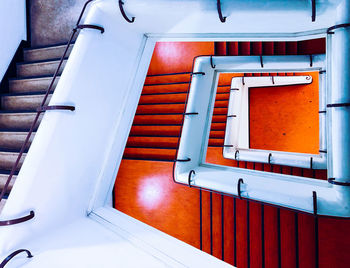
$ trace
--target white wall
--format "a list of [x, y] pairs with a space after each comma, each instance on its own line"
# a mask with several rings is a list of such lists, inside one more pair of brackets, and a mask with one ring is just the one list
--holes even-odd
[[26, 40], [26, 17], [25, 0], [1, 0], [0, 3], [0, 81], [1, 81], [16, 51], [21, 41], [22, 40]]

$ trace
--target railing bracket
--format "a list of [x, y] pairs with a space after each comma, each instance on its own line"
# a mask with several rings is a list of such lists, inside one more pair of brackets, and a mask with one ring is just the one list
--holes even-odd
[[260, 60], [261, 68], [264, 68], [263, 59], [262, 55], [260, 55]]
[[226, 18], [228, 17], [224, 17], [222, 14], [221, 5], [221, 1], [219, 0], [217, 0], [217, 7], [219, 18], [222, 23], [225, 23], [226, 22]]
[[217, 66], [213, 64], [213, 58], [212, 60], [213, 56], [211, 54], [210, 58], [210, 62], [212, 69], [213, 67], [213, 69]]
[[313, 157], [310, 157], [310, 169], [314, 168], [313, 167]]
[[121, 13], [123, 17], [127, 22], [132, 23], [135, 21], [135, 17], [132, 17], [130, 20], [127, 16], [125, 12], [123, 7], [124, 3], [122, 0], [119, 0], [119, 6]]
[[188, 184], [190, 188], [191, 186], [191, 178], [192, 174], [195, 174], [195, 172], [196, 171], [192, 170], [189, 172], [188, 179]]
[[62, 105], [54, 105], [50, 106], [42, 106], [37, 109], [37, 112], [44, 112], [50, 110], [65, 110], [74, 111], [75, 109], [75, 107], [74, 106]]
[[271, 164], [272, 153], [269, 153], [268, 158], [268, 164]]
[[235, 160], [237, 160], [237, 155], [239, 154], [239, 150], [237, 150], [236, 149], [235, 154], [234, 156]]
[[350, 182], [340, 182], [335, 180], [335, 178], [328, 178], [328, 182], [335, 185], [342, 186], [350, 186]]
[[10, 220], [2, 221], [0, 221], [0, 226], [4, 226], [13, 225], [25, 222], [32, 219], [35, 215], [34, 211], [30, 211], [29, 215], [19, 218]]
[[191, 161], [191, 158], [188, 158], [184, 159], [176, 159], [175, 162], [187, 162]]
[[205, 72], [192, 72], [192, 75], [197, 75], [197, 74], [201, 75], [205, 75]]
[[242, 178], [239, 178], [237, 185], [237, 191], [239, 199], [242, 199], [241, 192], [241, 184], [244, 183], [244, 182]]
[[333, 26], [328, 28], [327, 30], [327, 34], [334, 34], [334, 31], [332, 31], [336, 29], [350, 27], [350, 23], [343, 23], [345, 24], [341, 24], [335, 25]]
[[97, 25], [85, 24], [80, 24], [78, 25], [77, 25], [75, 29], [86, 29], [86, 28], [98, 30], [101, 32], [102, 35], [105, 31], [103, 27]]
[[309, 55], [310, 59], [310, 67], [313, 67], [313, 55]]
[[7, 263], [13, 258], [17, 255], [23, 252], [27, 253], [27, 258], [32, 258], [33, 256], [29, 250], [23, 249], [19, 249], [21, 250], [18, 250], [12, 253], [3, 260], [0, 265], [0, 268], [4, 268]]
[[316, 18], [316, 0], [310, 0], [312, 1], [311, 5], [312, 3], [312, 22], [315, 22]]
[[327, 108], [344, 107], [349, 107], [350, 105], [350, 103], [336, 103], [334, 104], [327, 104]]

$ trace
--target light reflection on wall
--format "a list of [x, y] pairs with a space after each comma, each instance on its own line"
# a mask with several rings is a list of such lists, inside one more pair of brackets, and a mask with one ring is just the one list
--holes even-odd
[[162, 184], [160, 181], [161, 178], [155, 177], [151, 177], [144, 180], [144, 182], [139, 186], [138, 193], [138, 203], [146, 209], [151, 210], [156, 209], [161, 203], [164, 196], [164, 192], [162, 190]]

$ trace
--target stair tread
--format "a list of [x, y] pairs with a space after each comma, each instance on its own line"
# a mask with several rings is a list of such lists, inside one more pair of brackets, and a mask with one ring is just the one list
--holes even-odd
[[[9, 81], [23, 81], [27, 80], [27, 81], [44, 80], [52, 80], [53, 75], [44, 75], [42, 76], [23, 77], [15, 77], [9, 78]], [[59, 79], [60, 77], [61, 76], [57, 76], [56, 79]]]
[[[16, 63], [17, 66], [28, 65], [35, 65], [46, 64], [50, 64], [59, 63], [61, 59], [60, 58], [56, 58], [54, 59], [41, 60], [35, 61], [25, 61]], [[67, 57], [65, 57], [64, 60], [65, 61], [69, 58]]]
[[[35, 50], [35, 51], [44, 49], [57, 48], [65, 47], [68, 44], [66, 43], [57, 43], [59, 44], [55, 44], [43, 46], [31, 47], [22, 49], [25, 51], [31, 51]], [[72, 47], [74, 44], [74, 42], [72, 42], [71, 45]]]
[[[32, 96], [36, 96], [45, 95], [46, 93], [46, 91], [31, 91], [33, 92], [28, 92], [12, 93], [4, 93], [0, 94], [0, 97], [21, 97]], [[48, 94], [52, 94], [54, 92], [52, 91]]]

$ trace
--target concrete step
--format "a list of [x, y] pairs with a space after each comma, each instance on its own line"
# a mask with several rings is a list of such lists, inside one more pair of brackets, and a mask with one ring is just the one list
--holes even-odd
[[[0, 113], [0, 129], [7, 129], [12, 130], [10, 129], [23, 130], [28, 130], [30, 127], [35, 118], [36, 114], [35, 112], [19, 112], [13, 111], [15, 112], [4, 112]], [[41, 120], [43, 115], [40, 115], [36, 128], [37, 128], [40, 123]]]
[[[51, 61], [36, 62], [24, 63], [18, 63], [17, 66], [17, 77], [27, 77], [46, 76], [53, 75], [55, 72], [59, 64], [59, 60], [55, 60]], [[59, 74], [61, 74], [64, 68], [67, 61], [65, 59], [60, 69]]]
[[[10, 95], [6, 94], [8, 95], [3, 95], [1, 98], [1, 108], [5, 110], [36, 110], [40, 105], [44, 97], [44, 94], [36, 94], [14, 95]], [[48, 104], [50, 99], [51, 99], [52, 94], [50, 94], [46, 102], [46, 104]]]
[[[2, 148], [14, 150], [20, 150], [26, 138], [28, 132], [23, 131], [21, 132], [1, 131], [0, 132], [0, 148]], [[29, 147], [36, 133], [32, 133], [29, 142], [26, 147], [26, 149], [29, 149]], [[1, 177], [1, 172], [0, 175]]]
[[[0, 176], [0, 191], [2, 190], [8, 178], [9, 174], [9, 172], [5, 172], [7, 173], [1, 173]], [[11, 180], [6, 192], [9, 193], [11, 190], [15, 182], [17, 175], [14, 175]]]
[[[38, 61], [47, 60], [60, 59], [65, 51], [66, 45], [57, 45], [59, 46], [54, 46], [39, 48], [24, 49], [24, 60], [27, 61]], [[67, 52], [66, 56], [67, 58], [70, 54], [73, 47], [73, 45], [70, 45], [69, 49]]]
[[[18, 78], [13, 79], [9, 79], [9, 92], [12, 93], [26, 93], [33, 92], [46, 91], [50, 83], [51, 83], [52, 77], [36, 77], [38, 78], [34, 78], [16, 79]], [[59, 77], [57, 77], [53, 86], [52, 91], [55, 88], [59, 80]]]
[[[18, 152], [14, 152], [1, 150], [0, 153], [0, 169], [5, 170], [11, 170], [14, 165], [16, 161], [18, 156]], [[18, 166], [17, 167], [16, 169], [18, 172], [22, 165], [26, 155], [26, 153], [25, 152], [22, 156]]]

